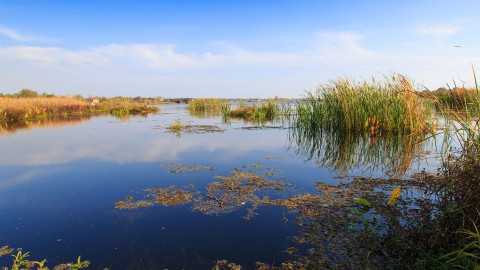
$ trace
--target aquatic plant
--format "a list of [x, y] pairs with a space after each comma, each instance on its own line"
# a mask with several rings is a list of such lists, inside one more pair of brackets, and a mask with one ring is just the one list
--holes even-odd
[[[143, 200], [133, 200], [133, 197], [129, 196], [124, 200], [115, 202], [115, 207], [119, 209], [132, 209], [157, 205], [171, 206], [181, 204], [192, 204], [192, 209], [208, 215], [231, 212], [240, 208], [245, 205], [249, 206], [247, 213], [243, 218], [248, 219], [255, 215], [255, 210], [262, 205], [272, 205], [276, 203], [267, 196], [259, 197], [257, 192], [271, 190], [275, 191], [284, 190], [287, 185], [281, 181], [266, 179], [274, 174], [268, 168], [266, 173], [259, 173], [255, 171], [249, 171], [237, 169], [232, 169], [230, 175], [224, 176], [214, 175], [213, 177], [217, 181], [212, 181], [205, 186], [203, 190], [197, 189], [194, 183], [184, 187], [171, 186], [164, 188], [151, 188], [144, 190], [148, 193]], [[250, 167], [259, 169], [262, 165], [257, 163]], [[171, 173], [176, 173], [179, 171], [174, 171]]]
[[[429, 257], [434, 257], [436, 261], [442, 261], [449, 265], [452, 260], [445, 262], [444, 258], [456, 253], [457, 259], [468, 251], [471, 260], [479, 267], [480, 248], [470, 249], [478, 242], [472, 242], [467, 238], [461, 236], [466, 233], [471, 236], [479, 235], [477, 227], [480, 222], [480, 176], [480, 128], [478, 111], [474, 108], [480, 108], [480, 100], [478, 96], [467, 103], [462, 111], [457, 111], [458, 108], [443, 104], [441, 100], [433, 99], [445, 118], [446, 126], [443, 130], [444, 135], [454, 141], [458, 147], [451, 147], [449, 153], [444, 157], [442, 166], [436, 174], [428, 174], [424, 173], [417, 175], [428, 182], [428, 190], [425, 194], [426, 199], [419, 206], [423, 211], [431, 213], [435, 219], [436, 225], [432, 238], [424, 240], [432, 243], [432, 249], [439, 254], [450, 251], [447, 255], [438, 257], [429, 254], [422, 259], [430, 263]], [[466, 257], [455, 261], [461, 263], [472, 263]], [[475, 87], [477, 94], [479, 88], [474, 69]], [[437, 241], [434, 237], [442, 236], [443, 241]]]
[[305, 99], [297, 103], [296, 112], [291, 115], [290, 119], [293, 127], [299, 129], [317, 131], [321, 129], [357, 133], [365, 132], [373, 135], [386, 132], [407, 134], [429, 130], [428, 120], [431, 114], [431, 107], [428, 100], [417, 95], [411, 83], [404, 77], [400, 75], [392, 75], [390, 79], [369, 82], [365, 81], [357, 82], [350, 79], [338, 79], [319, 87], [315, 93], [307, 92]]
[[236, 108], [232, 109], [231, 110], [230, 106], [224, 108], [223, 112], [222, 110], [224, 120], [227, 121], [232, 118], [242, 119], [246, 121], [257, 122], [264, 122], [269, 121], [278, 120], [282, 114], [281, 107], [278, 103], [272, 100], [268, 100], [267, 103], [258, 104], [254, 104], [248, 105], [242, 102], [238, 104]]
[[439, 109], [446, 107], [457, 110], [470, 110], [468, 111], [476, 110], [478, 113], [478, 100], [480, 96], [477, 89], [467, 89], [464, 87], [454, 87], [453, 89], [449, 88], [448, 89], [444, 88], [438, 89], [430, 93], [429, 94], [443, 107]]
[[216, 98], [196, 98], [198, 99], [193, 99], [189, 101], [188, 105], [190, 110], [192, 111], [203, 112], [220, 112], [224, 107], [228, 105], [228, 101], [224, 99]]
[[184, 129], [185, 126], [180, 119], [176, 119], [175, 121], [170, 124], [166, 129], [172, 132], [178, 132]]
[[[13, 260], [12, 266], [10, 268], [12, 270], [21, 270], [19, 269], [26, 270], [32, 269], [41, 270], [46, 270], [50, 269], [45, 266], [47, 261], [45, 260], [40, 261], [28, 260], [29, 255], [30, 256], [29, 252], [23, 252], [22, 249], [17, 249], [16, 254], [12, 254]], [[90, 267], [89, 266], [91, 262], [87, 261], [82, 261], [80, 255], [77, 259], [77, 262], [73, 263], [67, 263], [58, 265], [54, 267], [54, 270], [76, 270]], [[14, 249], [7, 246], [0, 247], [0, 256], [8, 255], [14, 252]], [[8, 267], [1, 267], [5, 270], [9, 270]]]
[[175, 134], [179, 136], [183, 133], [197, 134], [214, 133], [221, 133], [225, 131], [225, 129], [222, 129], [215, 125], [197, 125], [185, 124], [179, 119], [177, 119], [168, 126], [166, 128], [167, 131]]

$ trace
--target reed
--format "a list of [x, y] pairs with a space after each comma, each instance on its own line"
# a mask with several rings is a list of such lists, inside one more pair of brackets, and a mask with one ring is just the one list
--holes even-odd
[[223, 99], [217, 98], [201, 98], [197, 99], [194, 99], [189, 101], [189, 108], [191, 111], [204, 112], [220, 112], [227, 104], [228, 106], [228, 101]]
[[43, 97], [27, 98], [22, 98], [0, 97], [0, 121], [5, 121], [10, 123], [14, 123], [20, 121], [36, 119], [41, 119], [59, 116], [78, 115], [89, 115], [103, 113], [109, 113], [120, 116], [130, 114], [146, 114], [150, 112], [158, 111], [157, 107], [151, 106], [125, 101], [110, 101], [102, 102], [96, 105], [92, 105], [84, 100], [73, 98], [62, 97], [48, 98]]
[[471, 111], [476, 111], [477, 113], [480, 109], [478, 106], [479, 104], [480, 95], [477, 89], [467, 89], [463, 87], [455, 87], [452, 89], [439, 89], [432, 92], [434, 99], [439, 103], [437, 107], [441, 110], [446, 107], [457, 110], [463, 110], [467, 109]]
[[247, 121], [262, 122], [271, 121], [279, 119], [282, 114], [282, 107], [278, 103], [274, 101], [268, 100], [267, 103], [246, 105], [245, 103], [239, 103], [235, 109], [231, 109], [229, 106], [224, 108], [224, 110], [222, 111], [224, 119], [236, 118], [237, 119], [243, 119]]
[[428, 123], [431, 113], [431, 107], [428, 100], [416, 95], [411, 83], [404, 77], [400, 75], [392, 75], [391, 78], [382, 82], [374, 80], [370, 82], [364, 81], [358, 82], [348, 79], [341, 79], [333, 80], [328, 84], [320, 86], [315, 93], [308, 92], [304, 101], [298, 102], [296, 112], [291, 118], [293, 126], [297, 128], [316, 130], [322, 129], [349, 132], [368, 132], [373, 135], [384, 132], [408, 134], [428, 129]]

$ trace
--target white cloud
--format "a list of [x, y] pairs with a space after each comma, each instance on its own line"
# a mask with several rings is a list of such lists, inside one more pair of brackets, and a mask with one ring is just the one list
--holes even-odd
[[24, 42], [53, 42], [56, 40], [45, 38], [23, 33], [20, 33], [19, 31], [6, 27], [4, 27], [0, 26], [0, 35], [2, 35], [15, 41]]
[[463, 66], [469, 67], [468, 62], [461, 58], [451, 46], [432, 46], [431, 42], [418, 41], [421, 46], [405, 47], [402, 43], [381, 52], [369, 49], [364, 43], [368, 44], [368, 36], [347, 32], [320, 32], [310, 37], [298, 50], [285, 51], [275, 50], [254, 50], [242, 47], [226, 42], [217, 42], [197, 51], [183, 51], [174, 44], [110, 44], [78, 50], [71, 50], [59, 47], [23, 46], [0, 47], [0, 90], [18, 90], [26, 87], [49, 92], [58, 89], [69, 90], [66, 94], [77, 93], [88, 95], [163, 95], [168, 97], [183, 96], [196, 96], [242, 97], [253, 96], [268, 97], [277, 95], [282, 96], [297, 97], [304, 89], [311, 89], [314, 81], [324, 82], [342, 75], [357, 77], [368, 77], [387, 74], [392, 71], [401, 73], [426, 82], [431, 87], [437, 87], [459, 70], [457, 77], [470, 78], [471, 73], [463, 71]]
[[331, 61], [342, 62], [356, 62], [367, 57], [373, 57], [374, 53], [361, 46], [360, 43], [362, 36], [349, 33], [334, 33], [330, 32], [319, 34], [309, 48], [301, 50], [288, 52], [264, 51], [254, 51], [241, 48], [225, 42], [216, 48], [218, 52], [207, 51], [196, 53], [189, 53], [177, 52], [174, 44], [112, 44], [96, 47], [81, 51], [73, 51], [55, 47], [19, 46], [0, 48], [0, 57], [14, 60], [49, 63], [64, 63], [78, 65], [92, 64], [102, 66], [113, 66], [117, 68], [122, 65], [139, 69], [169, 70], [237, 67], [297, 67], [317, 65]]
[[427, 25], [422, 25], [417, 28], [416, 32], [420, 34], [425, 35], [441, 37], [446, 37], [451, 36], [459, 32], [461, 29], [460, 27], [453, 24], [429, 24]]

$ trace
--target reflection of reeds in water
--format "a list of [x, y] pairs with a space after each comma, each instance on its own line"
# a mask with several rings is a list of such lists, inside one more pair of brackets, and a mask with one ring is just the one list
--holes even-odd
[[72, 117], [70, 118], [56, 118], [42, 119], [32, 120], [18, 121], [14, 123], [9, 123], [4, 121], [0, 121], [0, 135], [5, 134], [9, 134], [17, 132], [19, 130], [24, 129], [46, 127], [59, 127], [71, 125], [75, 125], [87, 121], [91, 117]]
[[297, 153], [303, 155], [309, 160], [313, 160], [320, 165], [331, 168], [340, 173], [345, 174], [352, 170], [360, 168], [369, 173], [380, 172], [391, 175], [403, 175], [409, 168], [412, 162], [417, 159], [423, 150], [423, 143], [418, 143], [425, 138], [425, 135], [398, 135], [392, 134], [371, 136], [368, 132], [358, 134], [324, 130], [291, 129], [289, 136], [290, 143], [295, 148]]

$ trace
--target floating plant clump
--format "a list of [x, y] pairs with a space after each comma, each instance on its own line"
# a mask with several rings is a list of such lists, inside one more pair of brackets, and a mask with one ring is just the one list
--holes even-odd
[[172, 173], [179, 173], [188, 172], [203, 171], [207, 170], [214, 171], [215, 169], [215, 167], [211, 166], [211, 167], [195, 165], [185, 166], [187, 165], [181, 164], [170, 163], [168, 164], [163, 164], [162, 167], [169, 168], [170, 168], [169, 172]]
[[179, 135], [182, 133], [195, 134], [217, 133], [222, 133], [226, 130], [214, 125], [197, 125], [185, 124], [181, 121], [180, 120], [176, 120], [166, 128], [166, 131], [172, 133]]
[[[266, 178], [275, 175], [270, 171], [262, 173], [237, 169], [232, 169], [230, 175], [225, 176], [213, 175], [216, 180], [209, 183], [201, 190], [196, 187], [193, 183], [187, 186], [182, 187], [172, 186], [164, 188], [150, 188], [145, 190], [147, 193], [144, 200], [134, 200], [130, 195], [124, 201], [117, 201], [115, 204], [117, 209], [132, 209], [156, 205], [160, 205], [169, 206], [181, 204], [191, 204], [193, 210], [209, 215], [232, 212], [246, 205], [248, 206], [247, 215], [243, 218], [248, 219], [256, 214], [254, 210], [263, 205], [275, 205], [276, 201], [271, 199], [266, 193], [261, 196], [258, 194], [263, 191], [283, 191], [288, 184], [278, 180], [271, 180]], [[207, 170], [208, 167], [194, 165], [190, 166], [175, 164], [169, 164], [168, 167], [174, 167], [170, 172], [174, 173], [201, 170]], [[251, 166], [253, 168], [260, 168], [262, 163], [258, 163]]]

